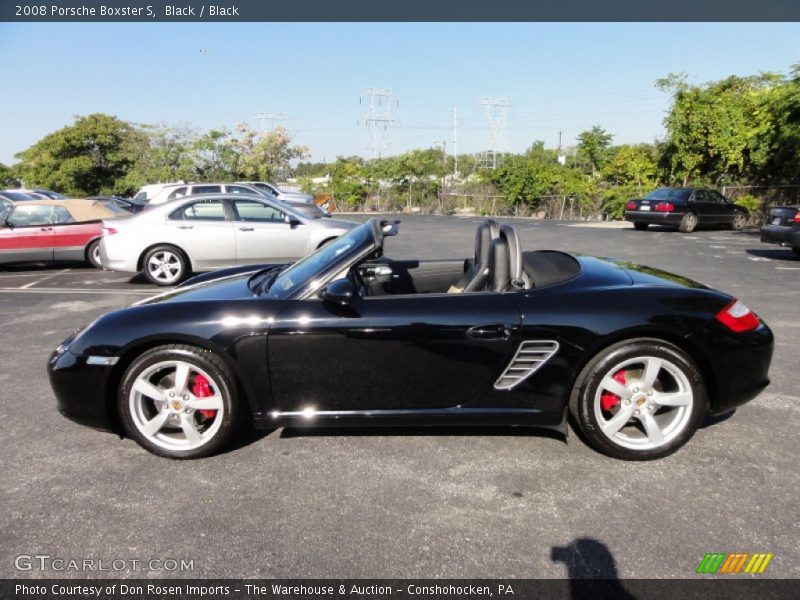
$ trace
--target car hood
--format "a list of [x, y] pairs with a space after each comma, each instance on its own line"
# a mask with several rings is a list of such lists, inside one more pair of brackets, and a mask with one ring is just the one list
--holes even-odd
[[349, 230], [361, 224], [356, 222], [352, 221], [329, 218], [318, 218], [310, 222], [315, 226], [333, 229], [338, 229]]
[[221, 273], [216, 277], [202, 280], [197, 283], [190, 283], [135, 303], [135, 306], [165, 303], [205, 301], [236, 300], [248, 299], [256, 295], [248, 288], [248, 281], [255, 271], [251, 270], [244, 273], [240, 272], [229, 274]]

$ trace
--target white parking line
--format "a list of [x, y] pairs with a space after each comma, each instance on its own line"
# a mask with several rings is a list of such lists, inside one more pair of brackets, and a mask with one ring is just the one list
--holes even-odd
[[160, 292], [153, 290], [134, 290], [112, 289], [65, 288], [38, 288], [0, 287], [0, 293], [12, 293], [69, 294], [102, 294], [125, 295], [155, 295]]
[[776, 267], [778, 266], [774, 267], [778, 270], [800, 270], [800, 267]]
[[64, 269], [62, 270], [44, 277], [37, 281], [34, 281], [19, 287], [19, 289], [24, 289], [29, 288], [33, 286], [48, 280], [59, 275], [68, 273], [71, 269]]

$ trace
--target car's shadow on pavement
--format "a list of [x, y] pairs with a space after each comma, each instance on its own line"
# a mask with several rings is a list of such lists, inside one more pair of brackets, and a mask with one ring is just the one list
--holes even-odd
[[757, 257], [791, 262], [800, 262], [800, 257], [791, 248], [785, 248], [765, 249], [760, 248], [756, 249], [746, 249], [747, 254]]

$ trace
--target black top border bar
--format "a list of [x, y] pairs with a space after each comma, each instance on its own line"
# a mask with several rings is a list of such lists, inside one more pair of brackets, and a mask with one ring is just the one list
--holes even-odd
[[800, 0], [489, 0], [405, 0], [398, 2], [383, 0], [219, 0], [212, 2], [201, 0], [1, 0], [0, 5], [0, 22], [514, 22], [641, 22], [759, 22], [800, 21]]

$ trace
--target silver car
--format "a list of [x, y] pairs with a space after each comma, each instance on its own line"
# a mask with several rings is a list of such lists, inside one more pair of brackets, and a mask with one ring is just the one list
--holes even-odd
[[142, 272], [153, 283], [163, 286], [175, 285], [191, 273], [240, 265], [270, 262], [282, 263], [295, 261], [354, 227], [357, 223], [307, 215], [282, 202], [260, 195], [238, 194], [190, 196], [152, 207], [127, 219], [104, 222], [104, 233], [100, 246], [100, 260], [103, 267], [111, 270], [134, 273]]

